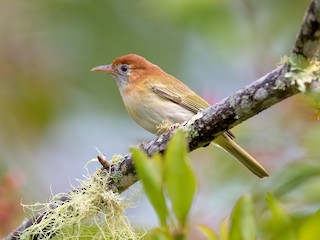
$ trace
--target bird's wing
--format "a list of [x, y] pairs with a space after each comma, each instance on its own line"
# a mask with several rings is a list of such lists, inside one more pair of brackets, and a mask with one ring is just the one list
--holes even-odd
[[187, 109], [196, 114], [198, 112], [206, 108], [210, 107], [210, 104], [196, 94], [190, 89], [186, 86], [183, 88], [179, 88], [179, 84], [177, 87], [172, 85], [156, 84], [155, 84], [151, 86], [151, 90], [158, 95], [163, 98], [171, 101]]
[[[171, 101], [189, 110], [195, 114], [204, 109], [210, 107], [210, 104], [204, 100], [204, 99], [199, 96], [184, 84], [179, 82], [179, 84], [172, 85], [156, 84], [151, 85], [151, 90], [158, 95], [163, 98]], [[230, 131], [226, 131], [225, 134], [232, 139], [236, 138], [235, 137], [234, 134]], [[181, 87], [180, 85], [181, 84], [185, 87]]]

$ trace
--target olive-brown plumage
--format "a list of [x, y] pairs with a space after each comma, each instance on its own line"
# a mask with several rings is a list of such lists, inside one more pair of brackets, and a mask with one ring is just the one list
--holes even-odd
[[[108, 73], [114, 77], [119, 88], [125, 107], [132, 118], [141, 126], [150, 132], [158, 135], [162, 133], [166, 130], [166, 126], [170, 126], [175, 124], [184, 122], [201, 110], [210, 107], [210, 105], [182, 82], [165, 72], [161, 68], [138, 55], [134, 54], [129, 54], [116, 59], [109, 65], [105, 65], [93, 68], [92, 71], [100, 71]], [[215, 139], [213, 142], [231, 154], [256, 175], [261, 178], [268, 177], [268, 174], [262, 166], [249, 154], [233, 141], [233, 136], [231, 132], [227, 131]]]

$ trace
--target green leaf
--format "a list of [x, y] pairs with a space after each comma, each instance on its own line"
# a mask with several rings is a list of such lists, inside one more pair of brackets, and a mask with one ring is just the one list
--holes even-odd
[[300, 226], [298, 233], [298, 239], [305, 240], [309, 240], [320, 239], [320, 230], [319, 226], [320, 220], [320, 210], [313, 215], [307, 218]]
[[207, 239], [212, 240], [218, 240], [218, 238], [216, 234], [215, 234], [213, 230], [212, 230], [208, 227], [204, 225], [200, 224], [202, 225], [199, 225], [197, 226], [198, 230], [199, 230], [205, 235]]
[[285, 210], [280, 204], [277, 200], [272, 194], [268, 193], [267, 195], [267, 199], [268, 205], [272, 215], [269, 221], [268, 228], [270, 233], [272, 233], [271, 238], [272, 239], [287, 239], [285, 240], [295, 239], [295, 230], [293, 225], [291, 219], [288, 214]]
[[228, 222], [228, 218], [227, 217], [223, 219], [220, 224], [219, 229], [220, 236], [220, 240], [229, 240]]
[[282, 227], [279, 225], [286, 225], [290, 224], [290, 218], [286, 211], [285, 210], [280, 204], [277, 200], [271, 193], [267, 193], [267, 199], [268, 205], [271, 211], [272, 215], [272, 222], [274, 223], [274, 227], [278, 228]]
[[187, 216], [191, 207], [196, 187], [196, 182], [195, 175], [189, 163], [186, 139], [184, 131], [177, 131], [170, 141], [167, 149], [165, 153], [165, 181], [169, 198], [170, 198], [172, 204], [172, 208], [174, 213], [182, 227], [184, 227], [186, 223]]
[[256, 229], [255, 222], [253, 205], [252, 200], [250, 196], [243, 196], [236, 203], [231, 215], [230, 239], [233, 240], [252, 240], [256, 239]]
[[[296, 162], [288, 165], [286, 167], [282, 172], [282, 174], [274, 178], [273, 185], [274, 186], [273, 195], [279, 198], [286, 194], [287, 194], [295, 190], [304, 185], [313, 178], [318, 177], [320, 173], [320, 165], [316, 163], [310, 163], [305, 161], [301, 163]], [[315, 134], [315, 138], [307, 145], [306, 143], [306, 148], [312, 146], [311, 144], [313, 143], [314, 148], [317, 149], [320, 155], [319, 145], [317, 140], [319, 136]], [[315, 128], [312, 130], [312, 134], [316, 133], [320, 135], [320, 130]], [[309, 136], [307, 131], [304, 136], [304, 139], [308, 139]]]
[[166, 220], [168, 213], [166, 202], [164, 194], [163, 183], [163, 160], [160, 155], [155, 155], [150, 159], [142, 150], [138, 149], [130, 149], [133, 156], [135, 166], [138, 174], [142, 181], [145, 192], [157, 214], [161, 225], [163, 227], [167, 226]]
[[175, 240], [174, 236], [166, 229], [162, 228], [155, 228], [151, 230], [146, 237], [142, 238], [144, 239], [149, 240]]

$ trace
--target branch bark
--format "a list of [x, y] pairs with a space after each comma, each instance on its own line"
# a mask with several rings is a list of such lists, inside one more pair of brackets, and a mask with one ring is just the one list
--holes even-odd
[[305, 57], [310, 59], [318, 57], [319, 47], [319, 40], [320, 32], [319, 28], [320, 20], [320, 4], [318, 0], [313, 0], [309, 6], [304, 16], [304, 20], [296, 39], [296, 41], [292, 50], [293, 54], [301, 55]]
[[[231, 128], [252, 117], [267, 108], [283, 100], [300, 92], [302, 84], [308, 87], [310, 83], [310, 79], [306, 81], [301, 73], [297, 74], [297, 68], [292, 68], [292, 63], [288, 61], [249, 85], [203, 111], [199, 113], [190, 120], [182, 125], [188, 134], [188, 141], [190, 151], [206, 145], [223, 132]], [[320, 45], [320, 0], [313, 0], [305, 14], [303, 22], [292, 50], [292, 56], [303, 56], [306, 61], [317, 58]], [[132, 157], [130, 154], [124, 156], [120, 162], [115, 165], [111, 165], [109, 171], [111, 176], [110, 178], [109, 187], [112, 191], [121, 193], [127, 189], [139, 179], [134, 168]], [[140, 144], [140, 147], [150, 156], [156, 153], [165, 151], [173, 132], [171, 131], [147, 143]], [[15, 230], [4, 239], [18, 239], [22, 232], [34, 224], [38, 224], [46, 213], [40, 213], [34, 218], [26, 220]], [[316, 69], [311, 80], [314, 82], [319, 82], [319, 69]], [[60, 202], [67, 202], [69, 198], [63, 198]], [[35, 235], [33, 239], [38, 239]]]

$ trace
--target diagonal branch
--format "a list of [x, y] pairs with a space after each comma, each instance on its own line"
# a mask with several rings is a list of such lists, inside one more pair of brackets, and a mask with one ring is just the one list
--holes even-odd
[[[252, 117], [267, 108], [283, 100], [300, 92], [302, 84], [306, 88], [313, 82], [319, 82], [319, 66], [315, 63], [308, 71], [308, 78], [305, 77], [303, 68], [298, 67], [290, 61], [288, 61], [259, 79], [228, 97], [199, 113], [190, 120], [182, 125], [188, 134], [189, 146], [190, 151], [206, 145], [223, 132], [231, 128]], [[292, 51], [292, 56], [303, 56], [304, 61], [310, 62], [309, 60], [317, 57], [320, 45], [320, 0], [313, 0], [305, 14], [303, 22]], [[134, 183], [139, 180], [134, 167], [132, 158], [130, 154], [124, 156], [118, 164], [112, 166], [107, 170], [111, 173], [109, 185], [109, 189], [115, 192], [122, 192], [129, 188]], [[141, 144], [141, 148], [149, 155], [164, 151], [173, 132], [171, 131], [147, 143]], [[40, 213], [34, 218], [27, 220], [9, 235], [4, 239], [18, 239], [22, 231], [39, 222], [46, 213]], [[60, 202], [67, 202], [69, 198], [63, 198]], [[33, 239], [37, 239], [36, 235]]]
[[320, 23], [320, 4], [318, 0], [313, 0], [309, 6], [309, 7], [305, 14], [303, 23], [297, 36], [296, 41], [292, 50], [292, 54], [298, 54], [310, 59], [318, 57], [320, 38], [320, 31], [319, 27]]

